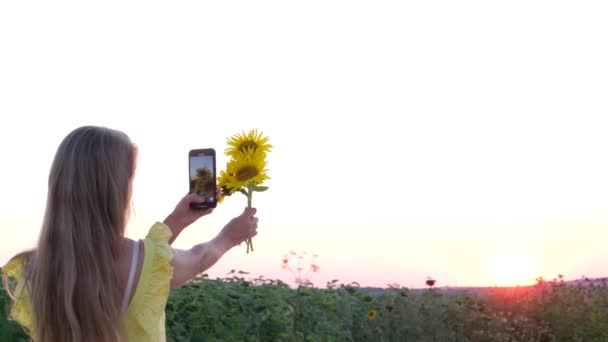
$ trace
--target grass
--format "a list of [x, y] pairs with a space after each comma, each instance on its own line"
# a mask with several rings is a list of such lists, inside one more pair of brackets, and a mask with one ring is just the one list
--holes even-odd
[[[166, 310], [167, 337], [169, 341], [478, 341], [608, 341], [608, 287], [605, 282], [598, 284], [584, 280], [570, 285], [559, 278], [549, 281], [539, 279], [535, 286], [512, 288], [493, 288], [486, 291], [449, 292], [431, 287], [418, 291], [396, 286], [372, 293], [355, 284], [340, 284], [336, 281], [328, 283], [326, 288], [302, 286], [295, 289], [278, 280], [259, 278], [246, 280], [243, 273], [235, 272], [228, 277], [220, 279], [199, 278], [180, 288], [171, 291]], [[8, 302], [5, 293], [0, 290], [0, 306], [3, 314], [0, 318], [0, 341], [24, 341], [26, 336], [14, 323], [5, 320]]]

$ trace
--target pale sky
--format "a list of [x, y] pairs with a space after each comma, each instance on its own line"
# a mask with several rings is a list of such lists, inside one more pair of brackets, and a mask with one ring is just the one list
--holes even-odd
[[[72, 129], [89, 123], [124, 130], [139, 147], [140, 155], [134, 190], [135, 215], [128, 228], [128, 236], [142, 239], [152, 223], [168, 215], [187, 190], [188, 150], [212, 147], [218, 151], [218, 173], [225, 165], [225, 138], [256, 127], [270, 137], [274, 149], [269, 155], [269, 191], [253, 196], [260, 218], [259, 235], [254, 238], [255, 252], [246, 255], [244, 246], [232, 250], [208, 272], [212, 277], [223, 276], [232, 268], [292, 283], [293, 275], [280, 269], [282, 256], [291, 250], [317, 254], [321, 270], [310, 278], [318, 287], [333, 279], [379, 287], [391, 283], [421, 288], [428, 275], [438, 280], [437, 286], [506, 285], [531, 282], [538, 276], [551, 278], [561, 274], [570, 279], [608, 276], [608, 133], [608, 6], [605, 1], [423, 1], [325, 1], [137, 2], [0, 2], [0, 151], [1, 155], [0, 200], [0, 265], [22, 249], [35, 246], [44, 209], [48, 171], [58, 144]], [[180, 236], [175, 246], [185, 248], [213, 237], [230, 218], [239, 214], [247, 202], [244, 196], [230, 198]]]

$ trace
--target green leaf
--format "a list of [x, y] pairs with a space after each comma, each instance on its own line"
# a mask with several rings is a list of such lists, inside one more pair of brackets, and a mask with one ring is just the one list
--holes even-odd
[[267, 186], [259, 186], [257, 185], [252, 187], [252, 190], [258, 192], [263, 192], [269, 189], [269, 187]]
[[246, 190], [242, 188], [242, 189], [239, 190], [239, 192], [240, 192], [246, 196], [248, 196], [248, 194]]

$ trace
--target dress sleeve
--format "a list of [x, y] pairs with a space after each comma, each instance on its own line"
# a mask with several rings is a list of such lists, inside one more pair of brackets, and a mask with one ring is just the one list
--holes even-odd
[[170, 288], [170, 284], [173, 274], [173, 268], [170, 264], [173, 256], [172, 250], [168, 242], [173, 233], [170, 230], [165, 224], [157, 222], [151, 228], [145, 240], [146, 252], [150, 251], [149, 259], [150, 263], [149, 271], [150, 283], [149, 291], [154, 295], [163, 296], [168, 296]]
[[137, 287], [132, 303], [129, 307], [132, 312], [131, 319], [136, 322], [128, 322], [133, 330], [133, 336], [139, 340], [145, 340], [150, 336], [158, 336], [164, 326], [164, 312], [169, 294], [171, 281], [173, 274], [173, 269], [171, 262], [173, 255], [172, 250], [168, 242], [172, 234], [168, 227], [164, 223], [157, 222], [150, 229], [148, 234], [144, 240], [144, 258], [142, 268]]
[[26, 261], [26, 257], [22, 255], [12, 259], [2, 268], [2, 272], [9, 278], [9, 283], [11, 277], [16, 286], [12, 290], [15, 297], [15, 301], [12, 306], [8, 316], [26, 328], [29, 333], [33, 330], [33, 315], [31, 309], [31, 302], [25, 287], [25, 279], [24, 277]]

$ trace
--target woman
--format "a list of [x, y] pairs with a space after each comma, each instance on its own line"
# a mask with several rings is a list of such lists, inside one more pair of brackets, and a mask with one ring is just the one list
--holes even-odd
[[188, 250], [179, 250], [170, 246], [183, 229], [214, 210], [192, 210], [189, 203], [199, 201], [198, 195], [191, 194], [184, 197], [166, 219], [153, 225], [144, 240], [134, 241], [124, 237], [125, 227], [129, 217], [133, 177], [136, 168], [137, 150], [126, 134], [109, 128], [86, 126], [74, 130], [60, 143], [49, 174], [47, 205], [37, 248], [17, 255], [3, 268], [4, 285], [14, 301], [10, 316], [25, 327], [35, 342], [107, 341], [165, 341], [165, 324], [164, 311], [170, 288], [182, 285], [210, 267], [227, 251], [241, 242], [256, 235], [257, 224], [256, 209], [246, 208], [242, 214], [232, 219], [213, 240], [197, 245]]

